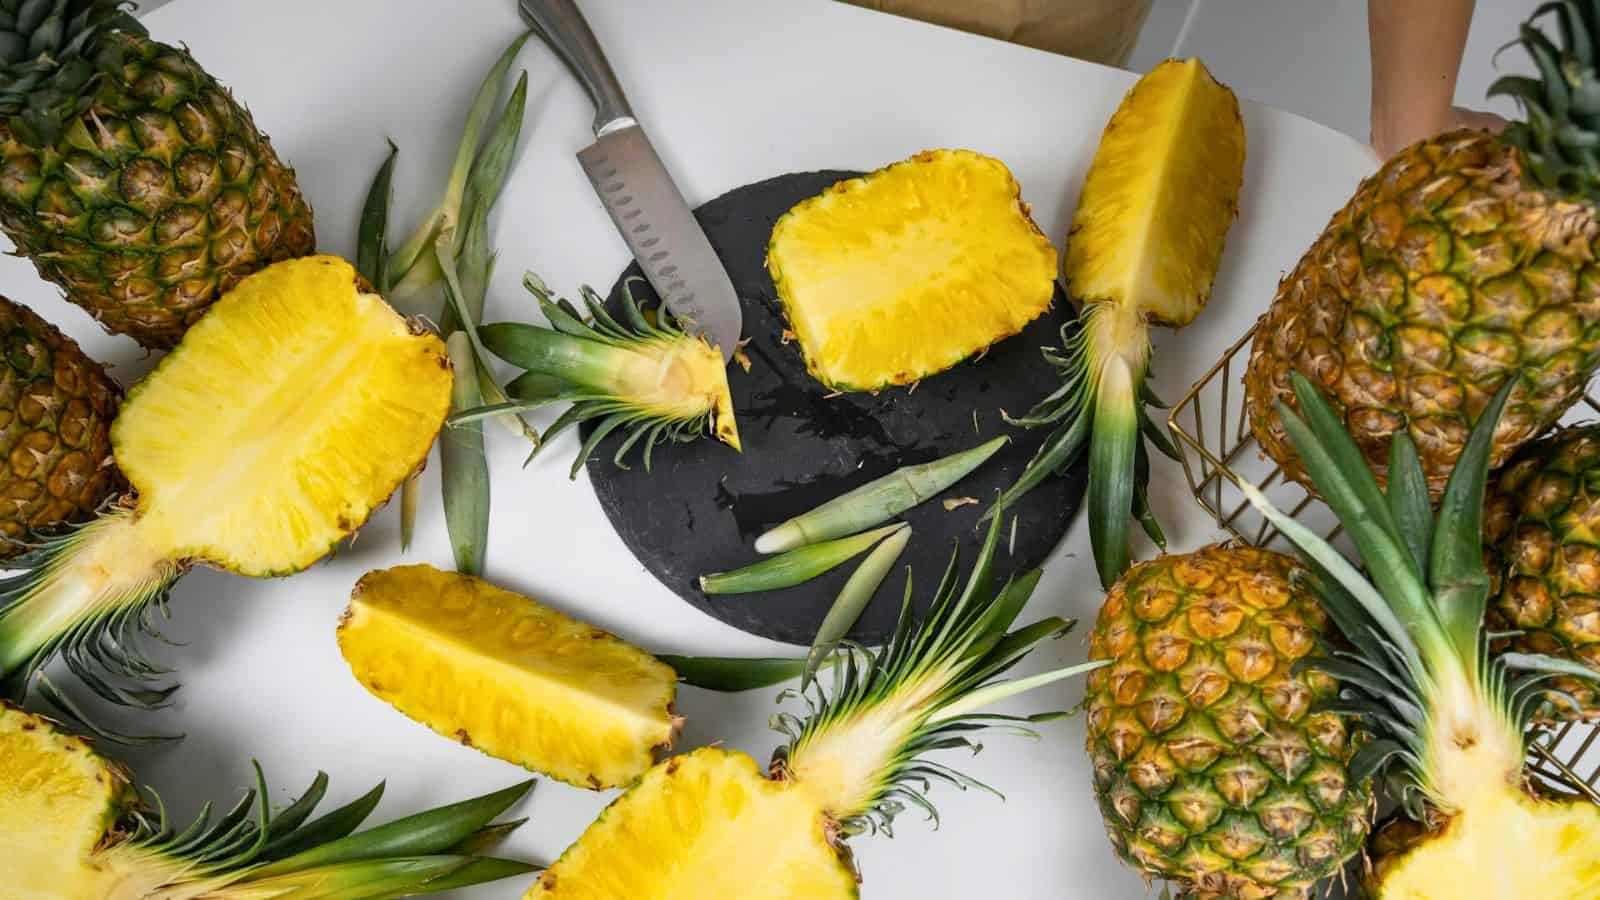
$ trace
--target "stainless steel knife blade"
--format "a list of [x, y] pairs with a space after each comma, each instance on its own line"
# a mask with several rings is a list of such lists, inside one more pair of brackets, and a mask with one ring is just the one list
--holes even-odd
[[742, 312], [738, 296], [726, 271], [675, 183], [639, 125], [631, 123], [606, 131], [595, 143], [579, 152], [577, 157], [614, 223], [660, 298], [685, 329], [703, 336], [721, 351], [725, 362], [732, 357], [742, 330]]
[[574, 0], [518, 0], [521, 13], [569, 67], [595, 103], [594, 144], [578, 153], [578, 158], [608, 212], [664, 304], [686, 330], [704, 337], [721, 351], [725, 363], [732, 358], [742, 331], [742, 307], [729, 277], [683, 197], [636, 120], [613, 70]]

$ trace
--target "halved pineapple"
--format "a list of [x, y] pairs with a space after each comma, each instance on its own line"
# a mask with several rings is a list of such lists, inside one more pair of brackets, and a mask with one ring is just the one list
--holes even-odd
[[389, 823], [380, 832], [354, 833], [376, 806], [383, 786], [322, 818], [311, 819], [328, 786], [322, 773], [295, 802], [274, 811], [258, 769], [258, 785], [218, 821], [212, 821], [209, 804], [188, 829], [170, 827], [163, 810], [144, 809], [125, 769], [95, 751], [87, 741], [60, 730], [55, 722], [0, 702], [0, 900], [328, 900], [335, 897], [379, 900], [458, 888], [520, 875], [535, 868], [525, 863], [481, 856], [472, 848], [486, 836], [516, 828], [488, 824], [527, 792], [531, 782]]
[[139, 655], [136, 638], [153, 604], [190, 565], [207, 564], [252, 576], [281, 575], [307, 567], [356, 529], [423, 460], [448, 411], [452, 374], [443, 343], [359, 287], [353, 267], [334, 257], [311, 257], [277, 264], [247, 278], [215, 305], [150, 376], [130, 392], [110, 435], [116, 460], [135, 491], [119, 509], [44, 547], [27, 562], [32, 570], [0, 589], [0, 694], [21, 691], [42, 664], [59, 651], [89, 687], [111, 702], [142, 706], [158, 705], [166, 693], [125, 687], [94, 672], [136, 677], [160, 670]]
[[369, 691], [433, 730], [495, 756], [575, 785], [599, 789], [629, 784], [652, 765], [657, 749], [669, 748], [679, 723], [672, 711], [677, 679], [670, 667], [607, 633], [476, 578], [419, 564], [368, 573], [356, 586], [338, 633], [339, 646], [356, 677]]
[[85, 740], [57, 731], [48, 720], [0, 702], [0, 859], [5, 883], [0, 886], [0, 898], [77, 897], [70, 887], [85, 882], [92, 876], [85, 862], [136, 798], [125, 771], [97, 754]]
[[716, 748], [703, 748], [660, 764], [648, 772], [636, 787], [617, 799], [525, 896], [525, 900], [544, 898], [667, 900], [695, 897], [752, 900], [814, 900], [857, 897], [858, 891], [852, 868], [830, 837], [830, 820], [811, 794], [789, 782], [766, 779], [748, 754]]
[[845, 180], [794, 207], [774, 225], [766, 263], [811, 373], [826, 385], [843, 390], [869, 390], [910, 383], [939, 372], [1017, 332], [1049, 308], [1057, 270], [1057, 250], [1032, 221], [1017, 182], [1001, 161], [966, 150], [928, 150], [863, 177]]

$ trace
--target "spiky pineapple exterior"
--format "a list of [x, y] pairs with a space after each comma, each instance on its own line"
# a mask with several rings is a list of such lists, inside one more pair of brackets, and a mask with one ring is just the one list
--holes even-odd
[[113, 459], [109, 430], [122, 394], [115, 382], [70, 339], [30, 310], [0, 296], [0, 559], [14, 556], [24, 547], [21, 542], [43, 531], [89, 519], [122, 482]]
[[245, 276], [275, 261], [308, 254], [314, 249], [313, 218], [290, 169], [282, 163], [245, 108], [185, 51], [154, 41], [112, 0], [66, 0], [61, 4], [0, 0], [0, 36], [14, 52], [0, 51], [0, 227], [40, 272], [113, 333], [127, 334], [147, 347], [170, 348], [211, 303]]
[[[1495, 645], [1495, 650], [1543, 654], [1576, 661], [1600, 671], [1600, 424], [1563, 431], [1528, 445], [1490, 482], [1484, 520], [1485, 555], [1491, 580], [1488, 626], [1491, 631], [1518, 632]], [[1551, 683], [1572, 701], [1553, 694], [1540, 716], [1545, 719], [1600, 718], [1600, 684], [1562, 674]]]
[[1353, 778], [1348, 765], [1361, 739], [1341, 715], [1313, 710], [1338, 692], [1334, 680], [1319, 672], [1295, 673], [1295, 663], [1314, 653], [1328, 623], [1311, 592], [1292, 578], [1297, 565], [1287, 556], [1255, 548], [1211, 546], [1190, 554], [1161, 557], [1130, 569], [1105, 600], [1091, 638], [1090, 658], [1115, 660], [1089, 676], [1085, 702], [1094, 784], [1110, 839], [1122, 858], [1149, 877], [1175, 880], [1204, 897], [1298, 897], [1360, 849], [1369, 829], [1370, 784]]
[[1277, 417], [1275, 402], [1295, 403], [1289, 373], [1302, 372], [1327, 393], [1371, 466], [1384, 477], [1390, 434], [1404, 427], [1417, 445], [1432, 494], [1437, 498], [1471, 428], [1495, 390], [1509, 377], [1521, 382], [1495, 435], [1491, 465], [1498, 468], [1519, 446], [1553, 424], [1580, 395], [1600, 359], [1600, 269], [1593, 261], [1597, 231], [1593, 204], [1581, 196], [1541, 186], [1529, 156], [1513, 143], [1475, 131], [1455, 131], [1412, 145], [1364, 181], [1285, 280], [1258, 327], [1245, 380], [1248, 413], [1255, 438], [1291, 479], [1310, 485]]

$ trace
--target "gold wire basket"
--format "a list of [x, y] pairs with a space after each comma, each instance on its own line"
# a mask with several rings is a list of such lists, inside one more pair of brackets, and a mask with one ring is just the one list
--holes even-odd
[[[1250, 429], [1244, 407], [1243, 377], [1256, 328], [1254, 324], [1183, 396], [1168, 416], [1168, 429], [1183, 450], [1182, 463], [1187, 482], [1197, 501], [1234, 537], [1249, 544], [1293, 553], [1293, 547], [1246, 499], [1236, 482], [1250, 482], [1290, 516], [1324, 534], [1349, 555], [1352, 549], [1329, 508], [1290, 478], [1262, 452]], [[1600, 724], [1570, 723], [1536, 733], [1530, 747], [1530, 772], [1548, 788], [1583, 796], [1600, 805]], [[1592, 395], [1584, 398], [1588, 413], [1600, 416], [1600, 400]]]

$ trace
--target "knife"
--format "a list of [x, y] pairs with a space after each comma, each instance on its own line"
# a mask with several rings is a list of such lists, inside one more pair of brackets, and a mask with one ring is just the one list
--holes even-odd
[[580, 164], [645, 275], [672, 314], [687, 331], [701, 336], [720, 350], [726, 364], [735, 350], [742, 331], [742, 309], [731, 280], [683, 197], [636, 119], [617, 79], [590, 28], [573, 0], [518, 0], [522, 14], [578, 79], [595, 104], [594, 143], [576, 154]]

